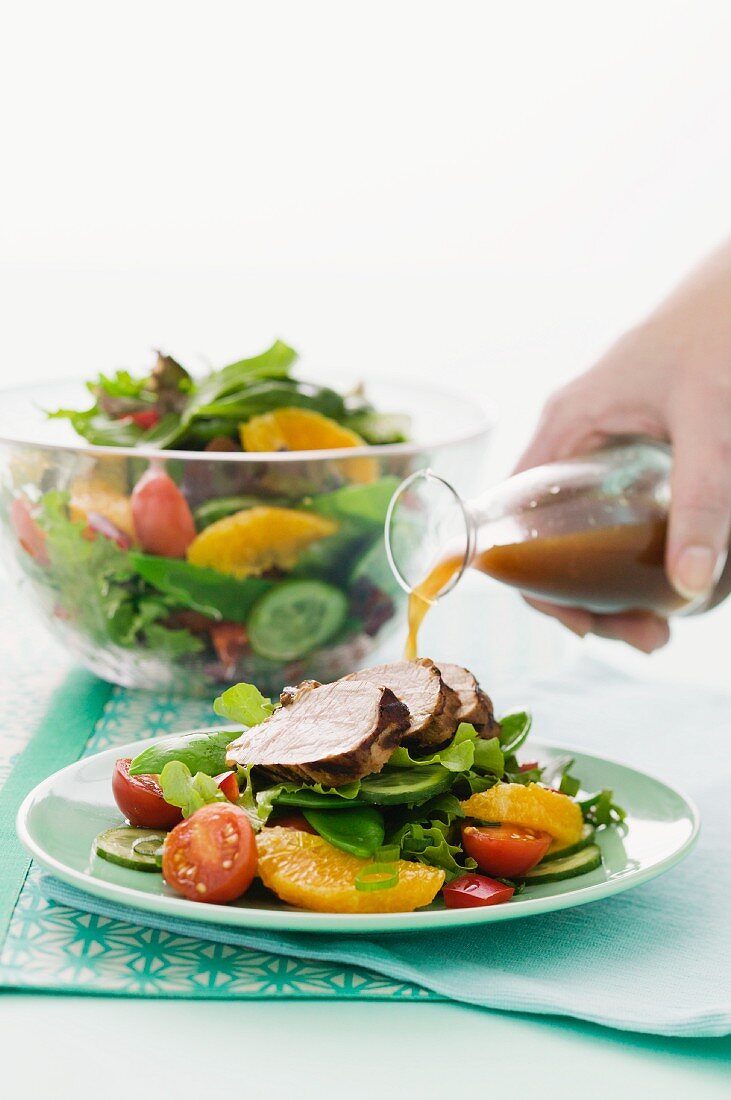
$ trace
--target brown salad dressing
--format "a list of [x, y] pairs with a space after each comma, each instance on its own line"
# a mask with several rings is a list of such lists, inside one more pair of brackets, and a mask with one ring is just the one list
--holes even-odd
[[[687, 602], [672, 588], [665, 571], [665, 549], [667, 522], [663, 517], [647, 521], [586, 529], [578, 532], [530, 539], [522, 542], [491, 546], [477, 554], [470, 564], [474, 568], [529, 595], [552, 602], [604, 613], [631, 610], [650, 610], [664, 616], [682, 609]], [[411, 593], [408, 611], [408, 635], [405, 656], [413, 660], [418, 654], [418, 631], [429, 608], [464, 563], [461, 555], [443, 559]], [[709, 605], [714, 606], [731, 593], [731, 554]]]

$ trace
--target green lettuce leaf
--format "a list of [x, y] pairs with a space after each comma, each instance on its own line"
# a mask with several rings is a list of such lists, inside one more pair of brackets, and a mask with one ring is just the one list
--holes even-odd
[[239, 683], [228, 689], [215, 699], [213, 705], [214, 712], [218, 715], [246, 726], [251, 726], [261, 723], [273, 713], [276, 708], [270, 699], [264, 697], [253, 684]]
[[159, 779], [165, 801], [174, 806], [180, 807], [185, 818], [189, 817], [204, 805], [216, 802], [228, 802], [227, 798], [220, 789], [214, 778], [200, 771], [192, 776], [188, 767], [178, 760], [167, 763], [161, 772]]
[[399, 845], [402, 858], [424, 863], [443, 869], [447, 876], [447, 881], [474, 868], [477, 864], [469, 857], [465, 857], [461, 845], [459, 822], [464, 816], [459, 800], [453, 793], [445, 793], [412, 810], [402, 812], [398, 817], [399, 825], [387, 836], [387, 843]]
[[473, 725], [461, 722], [452, 740], [444, 749], [425, 757], [412, 755], [408, 748], [402, 746], [396, 749], [388, 761], [388, 767], [414, 767], [439, 764], [454, 773], [467, 773], [474, 769], [480, 772], [488, 772], [500, 778], [504, 771], [504, 756], [498, 737], [487, 740], [481, 738]]
[[483, 773], [487, 772], [501, 778], [504, 773], [504, 754], [501, 748], [499, 738], [495, 737], [490, 739], [478, 738], [474, 744], [474, 768], [479, 772]]
[[148, 384], [148, 378], [135, 379], [126, 369], [119, 370], [111, 377], [100, 372], [96, 381], [87, 383], [87, 389], [94, 394], [100, 390], [112, 397], [139, 398], [145, 390]]
[[133, 647], [141, 643], [146, 644], [150, 650], [174, 659], [200, 651], [204, 644], [188, 630], [170, 630], [160, 620], [166, 619], [174, 605], [171, 597], [151, 591], [138, 575], [132, 563], [130, 553], [102, 535], [92, 539], [85, 537], [85, 524], [69, 517], [69, 493], [53, 490], [43, 495], [38, 522], [46, 533], [50, 563], [44, 575], [57, 592], [58, 604], [85, 635], [100, 646], [111, 644], [123, 647]]
[[450, 833], [456, 842], [459, 836], [453, 835], [451, 826], [439, 820], [434, 820], [425, 826], [417, 822], [412, 822], [402, 826], [389, 840], [389, 844], [399, 844], [402, 858], [431, 865], [445, 870], [448, 881], [474, 868], [477, 864], [469, 857], [465, 857], [460, 844], [450, 842]]
[[182, 657], [197, 653], [204, 649], [204, 642], [186, 629], [173, 629], [154, 622], [143, 630], [144, 639], [155, 652], [175, 662]]

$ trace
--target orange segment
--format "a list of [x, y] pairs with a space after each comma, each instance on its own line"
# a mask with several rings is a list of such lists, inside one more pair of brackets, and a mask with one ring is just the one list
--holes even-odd
[[431, 903], [444, 882], [444, 872], [436, 868], [403, 860], [397, 861], [399, 880], [395, 886], [375, 891], [361, 891], [355, 887], [355, 877], [372, 862], [360, 859], [332, 846], [320, 836], [282, 827], [264, 828], [257, 836], [258, 864], [259, 875], [266, 886], [287, 904], [320, 912], [343, 913], [368, 913], [409, 912]]
[[548, 832], [562, 847], [575, 843], [581, 838], [583, 820], [580, 807], [566, 795], [532, 784], [527, 785], [499, 783], [490, 789], [473, 795], [460, 804], [466, 815], [485, 821], [506, 822]]
[[136, 541], [130, 498], [119, 490], [100, 478], [92, 476], [88, 478], [79, 478], [71, 485], [70, 514], [72, 520], [86, 523], [90, 512], [99, 514], [111, 522], [120, 530]]
[[338, 526], [332, 519], [293, 509], [260, 506], [244, 510], [215, 522], [198, 534], [189, 547], [187, 553], [188, 562], [239, 577], [259, 575], [273, 568], [288, 570], [293, 568], [302, 552], [312, 543], [333, 534]]
[[[242, 444], [246, 451], [266, 452], [321, 450], [361, 447], [367, 446], [361, 436], [320, 413], [294, 407], [284, 407], [256, 417], [241, 425], [239, 431]], [[374, 459], [370, 458], [347, 459], [342, 463], [344, 475], [350, 480], [358, 482], [370, 482], [378, 476], [378, 469]]]

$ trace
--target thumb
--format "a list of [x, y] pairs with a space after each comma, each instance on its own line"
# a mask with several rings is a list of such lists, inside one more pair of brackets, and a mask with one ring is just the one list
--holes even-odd
[[724, 394], [697, 393], [691, 397], [687, 394], [681, 420], [673, 434], [674, 457], [672, 479], [672, 498], [666, 559], [667, 572], [674, 587], [685, 599], [694, 600], [710, 595], [724, 567], [728, 549], [731, 520], [731, 396]]

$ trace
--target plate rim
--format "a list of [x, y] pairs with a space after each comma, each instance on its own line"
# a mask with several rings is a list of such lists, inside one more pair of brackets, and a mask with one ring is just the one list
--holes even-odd
[[184, 898], [150, 893], [100, 879], [68, 866], [49, 853], [35, 841], [28, 827], [28, 817], [33, 804], [58, 777], [75, 770], [91, 760], [108, 756], [118, 760], [131, 746], [141, 751], [142, 747], [194, 731], [183, 730], [160, 737], [145, 738], [84, 756], [47, 776], [28, 792], [18, 810], [15, 823], [17, 837], [35, 861], [61, 881], [84, 893], [130, 910], [149, 912], [194, 924], [203, 923], [252, 931], [315, 934], [369, 935], [445, 931], [451, 928], [488, 924], [574, 908], [618, 894], [652, 880], [678, 864], [695, 847], [701, 827], [700, 813], [694, 800], [679, 788], [652, 774], [609, 756], [599, 755], [562, 743], [533, 739], [532, 746], [554, 752], [566, 752], [618, 767], [662, 787], [676, 797], [687, 810], [692, 824], [691, 833], [678, 848], [647, 867], [561, 894], [521, 899], [514, 905], [461, 909], [441, 909], [395, 913], [331, 914], [285, 907], [281, 909], [258, 909], [237, 905], [221, 906], [201, 901], [192, 910], [190, 901]]

